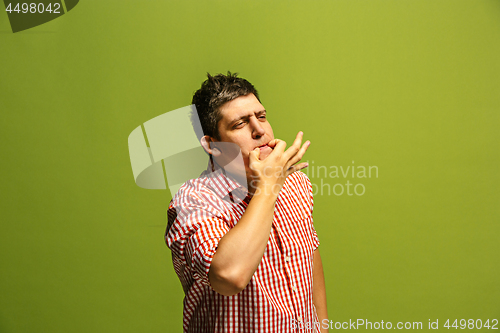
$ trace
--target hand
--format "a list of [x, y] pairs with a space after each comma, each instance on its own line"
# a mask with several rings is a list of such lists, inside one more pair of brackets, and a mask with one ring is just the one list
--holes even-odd
[[299, 131], [293, 144], [285, 152], [286, 142], [278, 139], [271, 140], [268, 145], [274, 149], [267, 158], [263, 160], [259, 160], [260, 150], [258, 147], [249, 154], [249, 166], [253, 173], [250, 187], [255, 188], [255, 195], [263, 191], [267, 194], [272, 193], [277, 197], [285, 181], [287, 176], [308, 166], [307, 163], [296, 164], [300, 161], [310, 145], [310, 141], [306, 141], [301, 148], [303, 133]]

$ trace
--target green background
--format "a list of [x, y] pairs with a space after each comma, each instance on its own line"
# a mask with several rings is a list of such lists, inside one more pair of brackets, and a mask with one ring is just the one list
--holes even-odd
[[82, 0], [70, 13], [36, 28], [12, 34], [6, 12], [0, 13], [0, 85], [1, 134], [0, 332], [181, 332], [183, 291], [171, 264], [170, 252], [162, 240], [166, 224], [165, 211], [171, 196], [168, 191], [141, 189], [135, 185], [128, 155], [127, 136], [142, 123], [165, 112], [188, 105], [207, 73], [235, 71], [257, 86], [276, 136], [290, 142], [300, 129], [312, 143], [305, 159], [317, 166], [378, 166], [380, 176], [367, 179], [324, 179], [330, 184], [363, 183], [367, 191], [361, 196], [316, 195], [314, 217], [325, 269], [330, 320], [339, 321], [362, 319], [397, 322], [439, 320], [440, 330], [445, 319], [500, 319], [499, 171], [500, 79], [500, 0], [437, 0], [224, 1], [152, 1]]

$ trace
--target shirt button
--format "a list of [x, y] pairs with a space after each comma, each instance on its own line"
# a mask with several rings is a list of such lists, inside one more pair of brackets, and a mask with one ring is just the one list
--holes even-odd
[[297, 320], [298, 322], [302, 322], [302, 318], [299, 314], [299, 316], [297, 316]]
[[285, 257], [285, 262], [288, 262], [292, 259], [288, 256]]
[[298, 290], [296, 286], [294, 285], [292, 285], [292, 290], [295, 292]]

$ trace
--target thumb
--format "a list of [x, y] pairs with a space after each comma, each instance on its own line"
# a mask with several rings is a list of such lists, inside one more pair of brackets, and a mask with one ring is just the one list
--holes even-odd
[[251, 151], [249, 155], [251, 159], [252, 155], [255, 159], [259, 160], [260, 154], [260, 150], [259, 148], [255, 148], [255, 149]]

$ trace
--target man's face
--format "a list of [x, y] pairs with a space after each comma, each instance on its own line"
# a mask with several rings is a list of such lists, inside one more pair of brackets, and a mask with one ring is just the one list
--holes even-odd
[[241, 150], [242, 155], [245, 166], [246, 175], [250, 174], [249, 163], [249, 153], [256, 148], [260, 148], [260, 160], [265, 159], [272, 152], [272, 148], [267, 145], [274, 137], [272, 128], [266, 117], [266, 111], [262, 104], [257, 99], [254, 94], [249, 94], [235, 99], [222, 105], [220, 109], [222, 117], [218, 124], [219, 135], [222, 142], [228, 142], [236, 144]]

